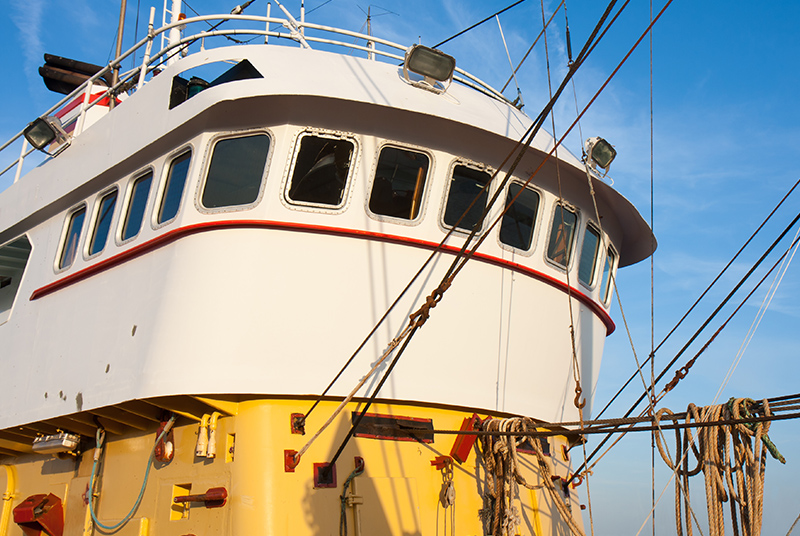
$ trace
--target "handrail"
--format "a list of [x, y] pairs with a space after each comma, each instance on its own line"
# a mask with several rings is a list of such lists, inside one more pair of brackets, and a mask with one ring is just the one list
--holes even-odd
[[[123, 53], [81, 84], [75, 90], [58, 101], [39, 117], [44, 117], [52, 114], [83, 94], [83, 100], [72, 135], [73, 139], [82, 133], [87, 112], [106, 97], [116, 96], [123, 89], [135, 92], [145, 84], [147, 75], [193, 43], [200, 41], [201, 50], [205, 50], [205, 38], [245, 35], [272, 37], [300, 42], [306, 47], [312, 43], [344, 48], [367, 53], [369, 58], [380, 56], [387, 60], [403, 62], [407, 47], [378, 37], [329, 26], [276, 17], [238, 14], [205, 15], [188, 18], [153, 29], [155, 8], [151, 8], [148, 34]], [[191, 25], [211, 21], [235, 21], [261, 23], [265, 29], [247, 28], [238, 28], [227, 30], [200, 31], [162, 48], [156, 54], [151, 54], [153, 44], [156, 38], [175, 28], [184, 29]], [[101, 96], [93, 99], [91, 93], [95, 82], [114, 69], [120, 67], [123, 62], [142, 47], [146, 47], [141, 64], [120, 75], [119, 80], [115, 85], [106, 88]], [[491, 86], [460, 68], [456, 68], [456, 75], [453, 79], [466, 86], [509, 104], [509, 100]], [[15, 182], [20, 178], [25, 158], [34, 150], [28, 150], [24, 139], [20, 156], [0, 172], [0, 177], [16, 166]], [[308, 34], [305, 30], [309, 30], [367, 41], [366, 46], [333, 38], [327, 38]], [[0, 146], [0, 154], [23, 136], [24, 129]], [[289, 31], [269, 30], [270, 24], [280, 25]], [[380, 50], [375, 45], [380, 45], [390, 50]], [[295, 28], [301, 29], [299, 35]], [[394, 51], [402, 52], [401, 56]]]

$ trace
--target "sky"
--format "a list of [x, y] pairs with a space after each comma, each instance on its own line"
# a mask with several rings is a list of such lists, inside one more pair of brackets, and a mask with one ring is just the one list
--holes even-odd
[[[615, 185], [652, 223], [660, 245], [653, 259], [653, 334], [657, 345], [800, 176], [797, 163], [800, 134], [800, 107], [796, 102], [800, 80], [800, 35], [794, 26], [800, 18], [800, 2], [786, 0], [767, 2], [674, 0], [654, 27], [652, 59], [652, 161], [651, 154], [650, 40], [646, 38], [581, 120], [579, 131], [567, 138], [567, 148], [580, 155], [581, 138], [599, 135], [610, 141], [619, 153], [609, 173]], [[5, 72], [0, 90], [0, 139], [9, 139], [60, 97], [46, 90], [37, 72], [45, 52], [103, 65], [112, 55], [119, 10], [117, 3], [82, 0], [1, 0], [0, 33]], [[357, 0], [306, 0], [307, 20], [357, 31], [363, 29], [369, 8], [374, 34], [399, 43], [434, 45], [509, 4], [511, 0], [420, 0], [375, 4]], [[757, 330], [717, 401], [745, 396], [757, 399], [799, 393], [798, 336], [800, 273], [796, 262], [790, 264]], [[589, 482], [595, 534], [638, 534], [651, 534], [651, 435], [642, 432], [625, 438], [596, 466]], [[618, 272], [619, 299], [611, 313], [619, 329], [608, 338], [594, 407], [601, 408], [635, 369], [634, 353], [643, 360], [651, 349], [651, 265], [649, 260]], [[575, 84], [556, 105], [556, 131], [562, 132], [591, 98], [650, 23], [650, 2], [633, 0], [574, 77]], [[660, 404], [679, 413], [689, 404], [712, 405], [767, 292], [760, 290], [709, 347], [688, 375]], [[774, 422], [769, 434], [787, 458], [786, 466], [767, 461], [763, 534], [785, 534], [800, 511], [796, 498], [800, 493], [800, 422]], [[789, 199], [718, 284], [656, 354], [656, 373], [669, 361], [764, 250], [800, 210], [799, 191]], [[440, 47], [456, 58], [459, 65], [499, 89], [511, 73], [496, 21], [492, 21]], [[512, 61], [516, 66], [542, 27], [541, 1], [529, 0], [499, 16]], [[545, 42], [540, 42], [517, 75], [527, 113], [535, 117], [548, 98]], [[566, 4], [573, 52], [577, 54], [603, 11], [603, 2], [569, 0]], [[559, 11], [546, 35], [552, 85], [557, 87], [567, 70], [564, 14]], [[656, 455], [656, 496], [669, 486], [656, 509], [656, 534], [675, 534], [673, 491], [665, 465]], [[128, 0], [124, 49], [133, 44], [139, 5], [138, 38], [143, 35], [150, 4]], [[679, 362], [685, 364], [733, 309], [728, 305]], [[203, 14], [230, 11], [233, 2], [194, 0], [188, 5]], [[620, 416], [641, 392], [640, 382], [610, 408], [608, 416]], [[704, 520], [702, 477], [697, 476], [692, 487], [694, 508]], [[266, 0], [255, 0], [246, 13], [266, 14]], [[299, 16], [299, 0], [287, 0], [284, 5]], [[548, 18], [559, 3], [547, 0], [543, 6]], [[654, 0], [654, 13], [660, 11], [666, 0]], [[623, 311], [634, 343], [629, 342], [622, 316]], [[585, 483], [580, 489], [582, 502], [588, 503]], [[0, 177], [0, 191], [8, 186], [8, 177]], [[515, 98], [513, 82], [505, 95]], [[2, 167], [12, 160], [2, 154]]]

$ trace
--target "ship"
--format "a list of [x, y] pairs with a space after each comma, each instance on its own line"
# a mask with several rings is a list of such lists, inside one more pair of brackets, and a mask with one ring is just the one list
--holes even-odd
[[[609, 308], [617, 269], [645, 260], [656, 247], [651, 230], [634, 206], [602, 178], [616, 152], [602, 137], [589, 138], [583, 159], [573, 155], [503, 94], [456, 66], [458, 59], [426, 46], [395, 44], [380, 37], [313, 24], [284, 10], [279, 17], [238, 13], [185, 18], [173, 2], [170, 21], [158, 29], [151, 9], [148, 36], [103, 67], [48, 54], [40, 74], [63, 98], [0, 148], [21, 155], [2, 171], [16, 176], [0, 197], [0, 394], [1, 536], [252, 534], [581, 534], [583, 525], [572, 451], [585, 440], [578, 432], [553, 424], [589, 418], [606, 336], [616, 329]], [[136, 53], [141, 60], [127, 72], [119, 67]], [[25, 167], [38, 153], [45, 156], [34, 168]], [[514, 430], [539, 435], [514, 440]]]

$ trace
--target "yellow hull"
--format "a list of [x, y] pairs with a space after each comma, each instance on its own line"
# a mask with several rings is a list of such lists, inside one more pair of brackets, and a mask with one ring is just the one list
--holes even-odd
[[[439, 470], [432, 464], [438, 456], [449, 456], [457, 435], [434, 434], [431, 441], [352, 437], [336, 463], [336, 487], [314, 487], [314, 464], [330, 461], [350, 428], [352, 414], [362, 405], [352, 402], [303, 456], [293, 473], [285, 469], [285, 450], [299, 450], [336, 408], [338, 401], [323, 401], [308, 418], [305, 436], [291, 432], [291, 414], [307, 412], [311, 402], [301, 399], [257, 399], [236, 402], [195, 398], [221, 411], [216, 423], [216, 458], [196, 456], [198, 433], [205, 434], [210, 416], [183, 410], [174, 428], [174, 457], [169, 463], [153, 462], [141, 501], [130, 520], [113, 533], [132, 536], [233, 535], [339, 535], [342, 511], [346, 517], [347, 535], [480, 535], [491, 532], [491, 504], [486, 496], [490, 482], [476, 446], [463, 463], [453, 462], [452, 480], [455, 491], [451, 506], [442, 495], [450, 478], [446, 469]], [[0, 536], [23, 536], [23, 528], [15, 522], [13, 510], [30, 495], [54, 493], [63, 503], [64, 536], [102, 534], [89, 515], [87, 492], [93, 464], [94, 440], [83, 439], [84, 452], [76, 458], [29, 453], [0, 458], [0, 490], [4, 490]], [[109, 526], [121, 521], [135, 504], [155, 440], [157, 423], [151, 429], [134, 431], [118, 425], [116, 435], [108, 428], [104, 452], [99, 464], [94, 506], [98, 521]], [[513, 501], [519, 515], [518, 534], [569, 534], [545, 487], [533, 490], [520, 487], [519, 498]], [[383, 402], [370, 407], [369, 414], [431, 420], [434, 430], [458, 430], [471, 411]], [[567, 440], [563, 435], [549, 438], [550, 472], [561, 477], [568, 477]], [[226, 488], [226, 504], [210, 508], [201, 501], [175, 504], [174, 497], [201, 494], [212, 488]], [[519, 454], [523, 474], [529, 483], [540, 484], [537, 458], [533, 454]], [[356, 466], [358, 456], [364, 460], [364, 473], [353, 477], [343, 509], [341, 497], [344, 483]], [[580, 509], [574, 489], [565, 500], [580, 524]], [[12, 443], [0, 438], [0, 448], [8, 451]], [[112, 424], [112, 420], [100, 418], [99, 423]]]

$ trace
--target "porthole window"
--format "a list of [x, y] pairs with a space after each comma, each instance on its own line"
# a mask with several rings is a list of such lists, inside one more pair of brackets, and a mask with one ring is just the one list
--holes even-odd
[[578, 271], [578, 277], [581, 282], [587, 286], [591, 287], [595, 282], [597, 259], [599, 253], [600, 235], [598, 231], [592, 226], [587, 226], [581, 250]]
[[508, 188], [506, 203], [507, 209], [502, 219], [499, 237], [502, 243], [521, 250], [527, 250], [531, 248], [540, 198], [538, 193], [518, 183], [512, 182]]
[[380, 152], [369, 202], [369, 208], [372, 213], [380, 215], [411, 220], [415, 219], [419, 214], [429, 167], [429, 159], [427, 155], [414, 151], [393, 147], [383, 147]]
[[130, 188], [130, 192], [121, 234], [121, 240], [124, 241], [135, 237], [139, 232], [141, 228], [146, 208], [153, 176], [152, 171], [134, 180]]
[[105, 247], [113, 218], [117, 197], [117, 191], [116, 189], [103, 195], [99, 202], [89, 245], [88, 251], [88, 255], [92, 256], [101, 252]]
[[563, 267], [568, 266], [570, 262], [577, 219], [577, 214], [571, 210], [559, 204], [555, 209], [548, 246], [547, 257], [555, 263]]
[[218, 140], [214, 146], [201, 199], [202, 206], [208, 209], [252, 204], [258, 199], [270, 146], [270, 138], [266, 133]]
[[187, 151], [171, 161], [164, 185], [163, 194], [158, 212], [157, 223], [160, 224], [168, 221], [174, 218], [178, 213], [183, 195], [191, 161], [191, 151]]
[[463, 165], [456, 165], [453, 169], [448, 192], [448, 197], [443, 220], [446, 226], [458, 228], [469, 232], [474, 228], [480, 229], [482, 225], [481, 216], [485, 209], [488, 197], [488, 188], [484, 188], [491, 180], [491, 174]]
[[58, 269], [65, 269], [72, 265], [75, 259], [86, 213], [85, 205], [70, 213], [68, 217], [66, 232], [62, 245], [58, 265]]
[[607, 251], [606, 262], [605, 260], [600, 290], [600, 294], [602, 299], [605, 304], [608, 304], [610, 300], [613, 283], [612, 278], [616, 263], [616, 254], [610, 246]]
[[309, 134], [301, 136], [289, 185], [288, 198], [290, 202], [315, 206], [340, 207], [343, 203], [348, 178], [355, 154], [355, 145], [351, 140]]

